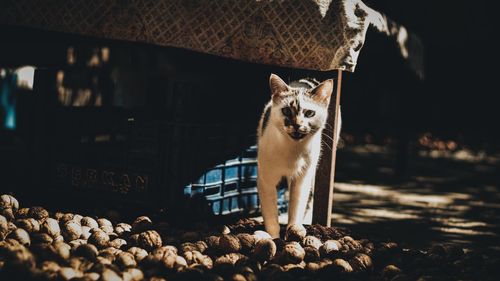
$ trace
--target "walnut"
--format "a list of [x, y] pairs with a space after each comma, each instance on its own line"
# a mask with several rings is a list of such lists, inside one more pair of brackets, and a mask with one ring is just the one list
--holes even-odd
[[77, 239], [73, 240], [67, 243], [71, 246], [72, 250], [76, 250], [77, 247], [83, 244], [87, 244], [87, 240], [80, 239]]
[[226, 235], [231, 233], [231, 229], [226, 225], [223, 225], [220, 230], [220, 231], [222, 235]]
[[67, 260], [70, 256], [71, 246], [63, 242], [55, 242], [49, 246], [47, 250], [49, 251], [51, 255], [59, 260], [63, 260], [61, 261]]
[[373, 267], [372, 259], [367, 255], [366, 254], [358, 253], [352, 258], [349, 262], [354, 270], [357, 271], [368, 271], [372, 269]]
[[18, 226], [16, 227], [22, 228], [31, 234], [40, 231], [40, 225], [38, 221], [32, 218], [26, 218], [24, 219], [18, 219], [15, 224]]
[[351, 237], [350, 236], [346, 236], [338, 240], [341, 244], [340, 252], [345, 255], [352, 256], [353, 256], [357, 253], [362, 251], [364, 249], [363, 248], [362, 244], [355, 240]]
[[4, 250], [11, 251], [22, 247], [22, 246], [17, 240], [11, 239], [7, 239], [3, 241], [0, 241], [0, 250]]
[[177, 255], [169, 254], [167, 255], [165, 255], [161, 261], [164, 266], [168, 269], [172, 269], [179, 270], [179, 269], [187, 267], [187, 263], [185, 259], [182, 257]]
[[382, 278], [385, 280], [391, 280], [397, 275], [401, 273], [401, 269], [394, 265], [388, 265], [382, 269]]
[[284, 271], [289, 271], [295, 269], [304, 269], [306, 267], [306, 263], [303, 261], [299, 263], [293, 263], [285, 264], [283, 267]]
[[292, 224], [287, 227], [285, 235], [285, 240], [288, 241], [292, 241], [301, 242], [305, 237], [307, 233], [306, 229], [300, 224]]
[[77, 256], [85, 258], [90, 261], [94, 261], [96, 258], [98, 254], [98, 250], [97, 247], [91, 244], [82, 244], [78, 246], [77, 247], [74, 251], [74, 255]]
[[61, 267], [59, 271], [59, 275], [62, 280], [69, 280], [73, 278], [83, 277], [83, 273], [81, 271], [73, 269], [74, 268], [68, 267]]
[[0, 241], [4, 240], [7, 235], [10, 231], [9, 232], [9, 227], [7, 221], [4, 217], [0, 215]]
[[147, 251], [141, 248], [137, 247], [132, 247], [128, 249], [127, 252], [131, 253], [134, 257], [134, 258], [137, 262], [141, 262], [148, 254]]
[[229, 265], [233, 266], [238, 260], [244, 257], [244, 255], [237, 253], [228, 253], [230, 254], [226, 254], [217, 258], [214, 263], [214, 266], [220, 266]]
[[113, 233], [114, 230], [112, 226], [106, 225], [102, 225], [104, 226], [100, 226], [99, 229], [100, 229], [109, 235]]
[[97, 218], [97, 222], [99, 226], [99, 227], [106, 226], [111, 226], [112, 228], [112, 224], [108, 219], [104, 218], [99, 218], [98, 220]]
[[15, 251], [10, 252], [10, 254], [8, 258], [4, 260], [6, 264], [10, 264], [15, 266], [19, 266], [23, 267], [27, 269], [31, 269], [35, 268], [36, 262], [34, 255], [24, 246], [23, 245], [19, 245], [13, 249]]
[[29, 208], [25, 207], [26, 208], [22, 208], [18, 209], [15, 215], [16, 218], [19, 219], [24, 219], [29, 218]]
[[74, 214], [70, 213], [67, 213], [63, 215], [59, 220], [60, 224], [63, 225], [69, 221], [72, 221], [74, 217]]
[[363, 253], [371, 256], [374, 252], [375, 251], [375, 247], [373, 243], [369, 242], [364, 244], [363, 243], [363, 248], [361, 252]]
[[321, 259], [318, 263], [321, 269], [322, 268], [323, 268], [332, 264], [333, 264], [333, 261], [331, 259], [327, 258], [322, 258], [324, 259]]
[[87, 216], [86, 216], [81, 219], [80, 223], [82, 227], [85, 226], [89, 227], [91, 229], [99, 228], [99, 225], [97, 221], [91, 217]]
[[144, 274], [140, 269], [136, 268], [126, 268], [123, 273], [123, 280], [126, 281], [140, 281], [144, 279]]
[[58, 221], [62, 220], [61, 219], [64, 215], [64, 213], [62, 212], [57, 212], [53, 214], [53, 218], [57, 220]]
[[112, 247], [108, 247], [101, 250], [100, 250], [98, 255], [107, 259], [111, 261], [114, 261], [117, 255], [124, 251]]
[[309, 246], [319, 250], [319, 249], [322, 245], [322, 243], [320, 239], [314, 236], [310, 235], [308, 236], [306, 236], [302, 241], [302, 245], [305, 247]]
[[[85, 281], [98, 281], [100, 277], [100, 275], [98, 273], [94, 272], [87, 272], [85, 273], [84, 273], [83, 277]], [[132, 280], [135, 281], [140, 281], [138, 280]]]
[[113, 240], [109, 243], [110, 248], [111, 247], [113, 247], [119, 249], [123, 248], [127, 246], [127, 242], [123, 239], [119, 238], [117, 238]]
[[90, 238], [91, 232], [91, 228], [87, 226], [83, 226], [81, 227], [82, 233], [80, 237], [82, 239], [88, 240], [89, 236]]
[[80, 238], [82, 234], [82, 229], [79, 223], [75, 222], [77, 221], [70, 220], [63, 225], [62, 230], [62, 234], [66, 241], [71, 241]]
[[117, 255], [115, 262], [121, 269], [124, 269], [130, 267], [136, 267], [137, 265], [137, 263], [134, 257], [134, 255], [128, 252], [121, 252], [121, 253]]
[[103, 231], [98, 229], [94, 229], [91, 231], [93, 231], [88, 240], [88, 243], [92, 243], [93, 244], [98, 248], [103, 248], [107, 247], [110, 241], [109, 235]]
[[52, 218], [46, 218], [46, 219], [41, 226], [40, 231], [46, 233], [52, 237], [57, 237], [61, 232], [58, 221]]
[[32, 235], [32, 244], [39, 245], [47, 245], [52, 243], [53, 242], [53, 238], [47, 234], [45, 233], [36, 233]]
[[182, 253], [182, 257], [184, 257], [188, 265], [190, 265], [194, 263], [197, 263], [198, 260], [202, 258], [200, 257], [203, 256], [200, 252], [196, 250], [191, 250], [193, 251], [183, 251]]
[[0, 215], [0, 224], [4, 223], [5, 224], [9, 223], [8, 222], [7, 218], [2, 215]]
[[257, 241], [254, 248], [253, 255], [258, 261], [262, 262], [269, 261], [275, 256], [277, 248], [275, 243], [272, 239], [268, 238], [269, 239], [261, 239]]
[[17, 227], [13, 222], [9, 221], [7, 224], [7, 228], [9, 232], [15, 231], [17, 228]]
[[230, 279], [232, 281], [247, 281], [246, 277], [243, 275], [239, 273], [236, 273], [232, 275]]
[[255, 235], [256, 242], [257, 242], [262, 239], [272, 239], [271, 235], [270, 234], [266, 232], [261, 230], [258, 230], [253, 233], [254, 237]]
[[45, 219], [49, 217], [49, 215], [48, 211], [41, 207], [37, 206], [33, 207], [32, 207], [29, 209], [28, 216], [33, 218], [37, 220], [42, 223], [46, 220]]
[[41, 264], [40, 268], [42, 271], [48, 273], [48, 274], [51, 278], [49, 279], [56, 279], [58, 272], [60, 269], [61, 268], [58, 263], [57, 263], [53, 261], [45, 261]]
[[255, 236], [252, 235], [247, 233], [241, 233], [236, 235], [239, 240], [241, 245], [241, 252], [245, 254], [251, 253], [256, 241]]
[[60, 234], [58, 235], [57, 236], [53, 238], [53, 242], [64, 242], [64, 237]]
[[308, 262], [306, 265], [306, 269], [313, 272], [318, 270], [319, 268], [320, 270], [320, 265], [318, 263], [314, 262]]
[[115, 226], [114, 231], [119, 237], [123, 237], [126, 235], [130, 234], [132, 228], [131, 225], [124, 223], [120, 223]]
[[31, 240], [29, 235], [27, 231], [21, 228], [19, 228], [15, 230], [8, 235], [7, 238], [13, 239], [18, 241], [21, 245], [28, 246], [31, 244]]
[[134, 234], [130, 235], [130, 236], [128, 240], [129, 244], [133, 246], [139, 246], [138, 242], [139, 240], [139, 234]]
[[141, 233], [145, 231], [153, 229], [152, 228], [152, 222], [150, 218], [146, 216], [141, 216], [137, 218], [136, 218], [132, 224], [131, 232], [134, 234], [139, 233]]
[[4, 209], [0, 209], [0, 215], [4, 217], [9, 221], [11, 221], [15, 219], [14, 212], [11, 208], [6, 208]]
[[208, 269], [212, 269], [213, 267], [213, 261], [211, 257], [207, 255], [203, 255], [201, 260], [198, 261], [198, 265], [199, 264]]
[[[174, 248], [176, 247], [170, 246], [163, 246], [152, 251], [145, 259], [146, 262], [150, 264], [155, 264], [164, 263], [163, 260], [168, 256], [177, 256], [177, 249]], [[169, 261], [171, 262], [176, 261], [171, 259]]]
[[203, 241], [200, 240], [200, 241], [195, 242], [195, 244], [199, 252], [204, 253], [208, 247], [207, 243]]
[[101, 279], [99, 280], [106, 281], [121, 281], [123, 280], [120, 275], [115, 271], [111, 269], [106, 268], [102, 271], [101, 275]]
[[219, 240], [219, 247], [222, 252], [225, 253], [239, 252], [241, 248], [241, 244], [239, 239], [234, 235], [230, 234], [225, 234], [227, 235], [222, 235]]
[[332, 261], [334, 262], [329, 266], [332, 266], [336, 272], [345, 273], [353, 272], [353, 268], [352, 268], [351, 264], [344, 260], [339, 258], [340, 259], [336, 259]]
[[320, 253], [322, 257], [334, 257], [338, 254], [341, 247], [341, 245], [339, 241], [335, 240], [328, 240], [323, 243], [323, 244], [319, 249]]
[[302, 247], [298, 242], [292, 241], [294, 242], [290, 242], [285, 245], [281, 255], [281, 259], [284, 264], [291, 264], [289, 263], [296, 264], [301, 263], [304, 259], [305, 255], [305, 251]]
[[181, 253], [193, 251], [198, 251], [198, 246], [196, 246], [196, 244], [189, 242], [183, 242], [179, 247]]
[[113, 256], [105, 255], [107, 256], [97, 256], [95, 264], [98, 265], [111, 265], [115, 258], [114, 254]]
[[19, 208], [19, 204], [18, 200], [14, 197], [10, 195], [6, 194], [0, 196], [0, 209], [6, 209], [8, 208], [13, 210], [15, 214]]
[[[262, 280], [273, 280], [277, 278], [282, 277], [281, 274], [284, 270], [283, 269], [280, 265], [276, 264], [270, 264], [268, 265], [262, 269], [261, 274]], [[278, 280], [287, 280], [292, 278], [282, 278]]]
[[[243, 266], [245, 267], [238, 268], [237, 274], [242, 275], [236, 278], [241, 278], [241, 276], [245, 278], [245, 280], [250, 281], [252, 281], [257, 280], [257, 276], [253, 269], [247, 266]], [[234, 279], [234, 274], [232, 278]]]
[[305, 253], [304, 260], [306, 262], [316, 262], [320, 260], [320, 254], [318, 249], [314, 247], [310, 246], [305, 246], [304, 249]]
[[219, 248], [219, 243], [220, 239], [219, 236], [210, 236], [205, 239], [205, 240], [207, 244], [209, 249], [212, 251], [217, 251]]
[[139, 234], [138, 241], [138, 245], [143, 248], [149, 251], [151, 251], [162, 246], [162, 240], [160, 235], [156, 231], [152, 230], [148, 230]]
[[72, 220], [81, 225], [81, 221], [83, 218], [83, 216], [78, 214], [74, 214], [73, 217], [73, 219]]

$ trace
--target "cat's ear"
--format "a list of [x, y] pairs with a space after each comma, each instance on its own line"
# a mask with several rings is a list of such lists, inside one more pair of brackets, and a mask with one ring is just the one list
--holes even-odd
[[280, 97], [282, 93], [289, 91], [289, 86], [278, 76], [274, 74], [271, 74], [269, 79], [269, 83], [271, 91], [273, 98], [278, 97]]
[[333, 79], [329, 79], [324, 81], [320, 84], [314, 88], [310, 90], [310, 96], [316, 101], [322, 103], [328, 103], [331, 96], [333, 92], [333, 86], [334, 84]]

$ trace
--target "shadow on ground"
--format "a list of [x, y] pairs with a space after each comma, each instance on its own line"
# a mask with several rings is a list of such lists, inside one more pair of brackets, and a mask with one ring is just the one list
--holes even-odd
[[459, 244], [466, 248], [481, 249], [500, 253], [499, 239], [500, 221], [500, 182], [499, 155], [489, 155], [467, 151], [460, 151], [452, 153], [444, 153], [436, 151], [420, 151], [411, 156], [406, 176], [396, 179], [394, 169], [395, 152], [389, 148], [371, 145], [355, 145], [338, 150], [336, 183], [334, 193], [333, 226], [349, 227], [353, 233], [381, 241], [395, 241], [407, 247], [427, 247], [435, 243], [450, 243]]

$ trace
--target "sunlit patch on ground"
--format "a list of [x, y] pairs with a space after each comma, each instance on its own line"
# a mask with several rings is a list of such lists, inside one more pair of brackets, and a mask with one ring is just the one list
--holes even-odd
[[475, 153], [468, 150], [429, 152], [419, 152], [410, 157], [408, 173], [404, 178], [396, 179], [394, 175], [394, 164], [395, 152], [387, 147], [372, 145], [352, 145], [339, 150], [337, 161], [337, 180], [334, 193], [333, 225], [349, 227], [355, 231], [384, 240], [390, 239], [416, 246], [427, 246], [436, 243], [456, 243], [498, 250], [500, 227], [500, 187], [498, 155], [488, 155], [483, 152]]

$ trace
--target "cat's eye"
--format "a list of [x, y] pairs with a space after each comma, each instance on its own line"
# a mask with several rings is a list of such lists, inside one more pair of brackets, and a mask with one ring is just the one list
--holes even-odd
[[282, 111], [283, 115], [289, 117], [292, 115], [292, 111], [291, 111], [290, 107], [283, 107], [281, 111]]
[[308, 118], [313, 117], [315, 115], [315, 111], [311, 110], [305, 110], [304, 112], [304, 116]]

